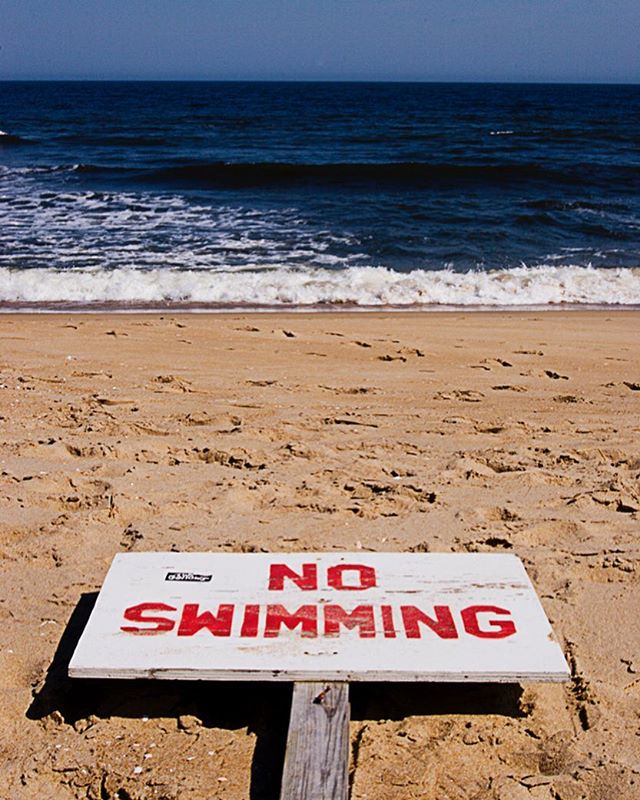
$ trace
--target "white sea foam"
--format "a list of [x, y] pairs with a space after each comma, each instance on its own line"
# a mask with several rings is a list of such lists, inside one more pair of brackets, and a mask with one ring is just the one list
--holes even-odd
[[[52, 264], [64, 267], [122, 269], [132, 264], [144, 269], [230, 270], [236, 268], [260, 268], [264, 265], [335, 267], [367, 262], [354, 237], [347, 232], [325, 230], [307, 219], [295, 208], [263, 209], [212, 205], [195, 202], [174, 194], [148, 195], [132, 192], [85, 192], [62, 191], [57, 185], [54, 191], [34, 190], [32, 171], [25, 177], [16, 170], [4, 173], [0, 166], [0, 267], [27, 266], [31, 268], [45, 268]], [[326, 251], [337, 247], [338, 255]]]
[[113, 304], [121, 306], [173, 303], [218, 306], [284, 306], [351, 305], [368, 307], [493, 306], [499, 307], [540, 306], [561, 304], [640, 305], [640, 268], [605, 269], [576, 266], [544, 266], [482, 272], [425, 271], [420, 269], [403, 274], [380, 267], [357, 267], [335, 270], [322, 268], [292, 269], [278, 267], [229, 271], [121, 268], [117, 269], [22, 269], [0, 268], [0, 303], [28, 305], [75, 304], [85, 306], [96, 304]]

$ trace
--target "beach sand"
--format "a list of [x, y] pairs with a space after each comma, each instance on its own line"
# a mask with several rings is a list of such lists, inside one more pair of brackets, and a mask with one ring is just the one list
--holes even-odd
[[522, 557], [572, 668], [572, 681], [565, 685], [490, 686], [364, 685], [352, 686], [352, 799], [630, 800], [640, 796], [640, 488], [640, 312], [598, 312], [385, 314], [7, 315], [0, 317], [0, 660], [2, 695], [0, 722], [3, 798], [122, 800], [276, 798], [290, 694], [285, 684], [70, 683], [65, 663], [115, 552], [166, 550], [247, 552], [315, 550], [509, 552]]

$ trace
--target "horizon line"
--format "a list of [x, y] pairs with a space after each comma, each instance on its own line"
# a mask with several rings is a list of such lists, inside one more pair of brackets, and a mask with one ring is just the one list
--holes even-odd
[[388, 78], [384, 79], [312, 78], [223, 78], [185, 77], [178, 78], [144, 77], [0, 77], [0, 82], [7, 83], [154, 83], [252, 83], [279, 84], [390, 84], [435, 85], [439, 84], [468, 85], [574, 85], [597, 86], [640, 86], [640, 80], [600, 80], [588, 79], [580, 80], [552, 79], [548, 80], [532, 79], [511, 80], [501, 79], [402, 79]]

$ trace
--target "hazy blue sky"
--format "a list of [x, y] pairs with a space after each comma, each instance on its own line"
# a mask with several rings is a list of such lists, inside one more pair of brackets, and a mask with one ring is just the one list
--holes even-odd
[[274, 79], [594, 81], [640, 82], [640, 0], [0, 0], [0, 78], [145, 78]]

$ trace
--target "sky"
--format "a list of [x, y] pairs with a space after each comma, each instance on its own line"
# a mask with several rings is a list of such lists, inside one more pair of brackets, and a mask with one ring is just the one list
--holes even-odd
[[0, 0], [0, 79], [199, 79], [222, 80], [343, 80], [601, 82], [640, 83], [640, 0]]

